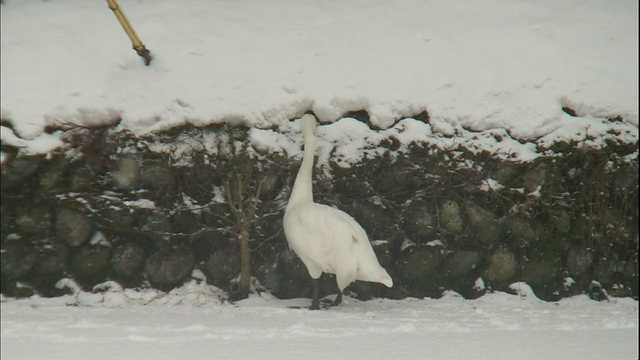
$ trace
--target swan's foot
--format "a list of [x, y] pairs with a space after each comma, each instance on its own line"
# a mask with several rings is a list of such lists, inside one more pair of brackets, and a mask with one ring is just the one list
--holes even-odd
[[[315, 310], [326, 309], [329, 305], [329, 307], [336, 306], [342, 303], [342, 292], [339, 292], [337, 296], [334, 301], [329, 303], [327, 307], [327, 301], [331, 301], [327, 299], [319, 300], [319, 291], [320, 283], [319, 279], [312, 279], [312, 288], [313, 286], [312, 295], [312, 303], [308, 310]], [[320, 306], [322, 301], [322, 307]]]

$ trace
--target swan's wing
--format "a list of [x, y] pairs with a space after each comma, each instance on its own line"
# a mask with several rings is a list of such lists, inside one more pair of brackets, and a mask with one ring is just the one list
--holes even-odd
[[343, 211], [325, 205], [312, 203], [302, 207], [297, 217], [300, 224], [308, 233], [308, 237], [318, 235], [325, 242], [336, 242], [336, 241], [348, 243], [363, 240], [368, 240], [365, 232], [359, 224], [351, 217]]
[[295, 207], [287, 220], [288, 234], [291, 238], [290, 243], [293, 250], [307, 265], [311, 261], [324, 272], [336, 273], [338, 264], [343, 262], [340, 257], [353, 257], [352, 250], [355, 239], [359, 239], [364, 232], [359, 225], [344, 212], [321, 204], [307, 203]]
[[295, 239], [292, 248], [310, 270], [315, 269], [320, 271], [337, 275], [339, 286], [343, 288], [356, 279], [392, 284], [391, 280], [387, 273], [379, 264], [376, 256], [364, 230], [352, 217], [340, 210], [322, 204], [308, 203], [296, 207], [288, 221], [290, 230]]

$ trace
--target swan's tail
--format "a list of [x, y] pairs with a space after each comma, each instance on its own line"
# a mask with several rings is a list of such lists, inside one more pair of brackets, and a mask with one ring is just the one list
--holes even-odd
[[374, 258], [375, 264], [371, 263], [366, 266], [359, 265], [358, 270], [358, 274], [357, 279], [363, 281], [373, 282], [382, 284], [390, 288], [393, 286], [393, 281], [391, 277], [388, 273], [377, 261], [378, 260]]
[[383, 275], [379, 281], [376, 281], [383, 284], [389, 288], [393, 287], [393, 281], [391, 277], [384, 268], [381, 268], [383, 273]]

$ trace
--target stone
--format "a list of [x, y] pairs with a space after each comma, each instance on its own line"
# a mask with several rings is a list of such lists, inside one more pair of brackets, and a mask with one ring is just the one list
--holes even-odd
[[405, 251], [402, 257], [404, 258], [401, 262], [401, 275], [409, 280], [418, 280], [433, 274], [443, 261], [443, 256], [439, 247], [421, 246], [419, 247], [412, 247]]
[[281, 175], [275, 172], [268, 172], [262, 175], [261, 184], [261, 192], [259, 196], [261, 200], [265, 200], [274, 199], [280, 192], [284, 186], [284, 182]]
[[16, 210], [7, 205], [4, 201], [0, 205], [0, 239], [7, 239], [12, 232], [13, 234], [16, 230], [15, 227], [14, 214], [9, 210]]
[[376, 194], [391, 194], [400, 199], [408, 198], [421, 188], [421, 179], [417, 176], [405, 171], [405, 166], [409, 166], [403, 158], [392, 160], [388, 159], [378, 162], [375, 169], [367, 179], [367, 181], [375, 191]]
[[613, 280], [618, 277], [616, 273], [622, 273], [624, 270], [624, 266], [620, 260], [616, 255], [612, 253], [609, 257], [603, 257], [598, 259], [594, 265], [593, 270], [593, 274], [594, 280], [596, 280], [605, 286], [609, 286], [612, 285]]
[[66, 264], [69, 254], [68, 248], [63, 244], [54, 244], [52, 245], [47, 245], [42, 249], [38, 259], [36, 267], [34, 271], [39, 275], [62, 275], [66, 269]]
[[49, 206], [35, 201], [30, 207], [21, 206], [16, 213], [16, 224], [20, 232], [28, 234], [41, 234], [46, 233], [50, 229], [52, 222], [52, 218]]
[[203, 222], [202, 220], [202, 216], [199, 212], [193, 211], [178, 211], [171, 216], [170, 221], [170, 228], [177, 233], [184, 234], [194, 234], [201, 230]]
[[504, 282], [514, 277], [517, 267], [517, 263], [515, 255], [511, 251], [504, 249], [498, 249], [491, 256], [488, 268], [484, 271], [484, 276], [488, 281]]
[[173, 188], [176, 182], [174, 176], [173, 172], [170, 168], [162, 166], [154, 165], [144, 168], [140, 176], [141, 186], [146, 189], [166, 191]]
[[39, 169], [38, 173], [39, 179], [39, 183], [41, 190], [48, 192], [50, 191], [54, 191], [64, 186], [65, 179], [68, 166], [68, 159], [61, 157], [57, 157], [54, 159], [49, 161]]
[[495, 170], [491, 173], [491, 177], [500, 183], [501, 185], [510, 186], [515, 179], [520, 175], [520, 171], [518, 169], [514, 164], [506, 163], [501, 163], [496, 166]]
[[433, 208], [419, 200], [414, 200], [407, 207], [403, 214], [402, 221], [407, 236], [419, 242], [426, 242], [429, 240], [429, 236], [434, 232], [435, 226], [435, 221], [431, 212]]
[[285, 273], [287, 277], [296, 280], [300, 280], [309, 281], [310, 277], [307, 268], [297, 255], [286, 246], [280, 253], [280, 259], [279, 263], [282, 267], [283, 273]]
[[206, 275], [209, 282], [214, 285], [224, 289], [228, 288], [230, 280], [236, 276], [237, 276], [240, 271], [240, 265], [239, 260], [235, 253], [229, 249], [222, 248], [214, 252], [203, 265], [203, 270]]
[[[366, 178], [371, 175], [362, 173], [362, 168], [357, 167], [354, 169], [350, 169], [354, 173], [343, 171], [340, 169], [336, 170], [341, 173], [341, 176], [334, 181], [331, 185], [332, 192], [339, 194], [349, 194], [350, 197], [361, 199], [371, 196], [369, 186], [363, 186], [363, 183], [357, 179], [360, 178]], [[314, 187], [317, 189], [325, 184], [319, 183]]]
[[120, 188], [132, 188], [136, 186], [139, 180], [139, 168], [138, 161], [132, 156], [125, 155], [118, 158], [116, 163], [116, 167], [111, 173], [112, 178], [115, 185]]
[[391, 222], [392, 216], [382, 207], [365, 200], [352, 200], [350, 209], [345, 209], [365, 230], [369, 234], [378, 234], [378, 236], [388, 236], [393, 231], [394, 227], [392, 221]]
[[538, 285], [545, 285], [549, 286], [553, 283], [559, 280], [562, 273], [562, 264], [559, 258], [553, 255], [547, 255], [535, 258], [528, 261], [523, 264], [521, 279], [529, 284], [533, 286]]
[[2, 164], [1, 179], [1, 185], [3, 190], [16, 185], [20, 186], [23, 181], [33, 175], [39, 168], [43, 161], [42, 156], [17, 156]]
[[69, 181], [72, 192], [82, 192], [91, 191], [92, 183], [95, 178], [95, 169], [88, 166], [84, 166], [74, 170], [69, 175]]
[[639, 178], [637, 166], [637, 161], [635, 168], [626, 168], [616, 173], [613, 180], [613, 184], [617, 187], [622, 189], [631, 191], [638, 186]]
[[441, 204], [439, 209], [440, 221], [441, 225], [448, 231], [455, 234], [461, 234], [464, 229], [464, 219], [462, 211], [460, 205], [456, 201], [449, 199], [445, 199]]
[[570, 232], [571, 228], [571, 217], [568, 212], [562, 209], [561, 209], [550, 212], [550, 220], [556, 230], [562, 234], [566, 234]]
[[38, 257], [38, 253], [32, 242], [22, 239], [18, 239], [7, 243], [3, 243], [0, 249], [0, 256], [1, 262], [0, 266], [1, 270], [1, 275], [3, 279], [18, 279], [28, 274], [34, 266]]
[[506, 221], [506, 225], [508, 232], [511, 236], [511, 241], [510, 246], [517, 247], [527, 245], [534, 242], [538, 239], [538, 235], [533, 226], [526, 218], [518, 216], [511, 218]]
[[113, 225], [117, 225], [117, 227], [129, 227], [133, 224], [137, 217], [133, 215], [132, 212], [127, 209], [119, 207], [113, 206], [109, 206], [101, 209], [100, 214], [102, 217]]
[[82, 212], [64, 207], [61, 207], [56, 210], [56, 217], [55, 226], [56, 238], [65, 243], [71, 247], [78, 247], [84, 244], [88, 241], [92, 231], [92, 224], [89, 218], [84, 214]]
[[251, 265], [251, 270], [252, 276], [260, 280], [265, 287], [270, 290], [277, 290], [281, 281], [284, 277], [280, 270], [278, 262], [278, 251], [274, 245], [270, 246], [266, 245], [261, 248], [260, 254], [256, 251], [252, 252]]
[[579, 245], [575, 245], [569, 248], [567, 255], [567, 267], [569, 271], [569, 275], [574, 276], [580, 276], [586, 273], [591, 267], [593, 263], [594, 259], [594, 255], [593, 251], [589, 248], [584, 246]]
[[69, 249], [63, 244], [52, 244], [44, 246], [39, 255], [36, 265], [33, 270], [29, 280], [31, 284], [40, 296], [50, 297], [63, 295], [68, 293], [68, 289], [60, 289], [56, 287], [57, 282], [66, 276], [65, 273], [67, 270], [67, 261], [69, 257]]
[[194, 257], [190, 250], [183, 248], [179, 248], [168, 251], [160, 251], [155, 253], [148, 258], [145, 264], [144, 273], [149, 281], [155, 286], [164, 290], [169, 290], [181, 285], [190, 274], [195, 264]]
[[541, 187], [546, 183], [547, 179], [546, 179], [548, 172], [548, 166], [543, 163], [540, 163], [529, 170], [522, 175], [522, 184], [526, 191], [530, 193], [536, 190]]
[[472, 203], [467, 203], [465, 207], [465, 212], [467, 216], [469, 224], [470, 235], [486, 246], [492, 246], [496, 241], [500, 232], [500, 227], [497, 218], [494, 213]]
[[393, 257], [391, 253], [390, 244], [388, 241], [372, 241], [371, 245], [381, 266], [385, 268], [388, 268], [392, 266], [394, 261]]
[[639, 264], [637, 256], [637, 251], [634, 258], [623, 262], [623, 266], [622, 271], [625, 276], [632, 278], [637, 278], [639, 274]]
[[139, 212], [143, 215], [140, 220], [142, 227], [140, 228], [144, 231], [148, 231], [154, 238], [171, 235], [172, 231], [172, 228], [169, 216], [166, 215], [160, 211], [154, 210], [145, 210]]
[[73, 276], [84, 281], [99, 283], [107, 279], [107, 266], [109, 265], [111, 250], [109, 246], [96, 245], [94, 246], [84, 246], [80, 248], [78, 252], [71, 257], [70, 266], [70, 270]]
[[443, 268], [446, 275], [452, 277], [459, 276], [469, 272], [474, 269], [479, 263], [481, 259], [481, 255], [478, 251], [470, 250], [461, 250], [453, 253], [449, 257], [444, 264]]
[[131, 279], [141, 275], [145, 260], [145, 252], [141, 247], [131, 244], [126, 244], [116, 248], [111, 259], [111, 264], [115, 273], [126, 279]]

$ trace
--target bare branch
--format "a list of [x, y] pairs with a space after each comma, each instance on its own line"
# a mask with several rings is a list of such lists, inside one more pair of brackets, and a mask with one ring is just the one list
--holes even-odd
[[282, 228], [280, 228], [277, 233], [270, 236], [266, 238], [262, 241], [255, 247], [249, 250], [251, 251], [255, 251], [262, 247], [264, 244], [280, 235], [282, 232]]

